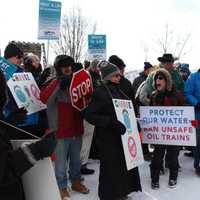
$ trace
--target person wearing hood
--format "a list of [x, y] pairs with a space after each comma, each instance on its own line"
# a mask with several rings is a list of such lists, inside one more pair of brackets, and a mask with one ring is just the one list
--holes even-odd
[[129, 99], [120, 88], [121, 73], [117, 66], [111, 63], [106, 61], [102, 61], [100, 65], [101, 75], [103, 82], [103, 84], [96, 89], [93, 94], [91, 102], [86, 109], [85, 113], [85, 117], [87, 121], [95, 126], [96, 130], [96, 137], [98, 138], [98, 142], [100, 165], [99, 185], [98, 189], [98, 193], [100, 200], [119, 200], [126, 199], [127, 195], [132, 192], [142, 190], [140, 182], [139, 172], [137, 167], [128, 171], [126, 167], [126, 163], [123, 148], [121, 137], [126, 131], [126, 127], [117, 118], [112, 100], [113, 98], [122, 99]]
[[181, 63], [178, 69], [179, 72], [184, 82], [186, 82], [186, 81], [191, 73], [190, 69], [189, 68], [189, 64], [185, 63]]
[[[184, 83], [182, 79], [182, 78], [178, 72], [174, 67], [174, 63], [175, 59], [173, 55], [168, 53], [166, 53], [162, 56], [157, 58], [160, 63], [161, 68], [163, 68], [167, 70], [170, 74], [172, 78], [173, 84], [173, 85], [176, 89], [177, 90], [183, 92], [184, 90]], [[156, 72], [152, 71], [148, 76], [145, 82], [144, 86], [141, 91], [140, 96], [139, 98], [143, 105], [149, 105], [150, 100], [149, 98], [151, 94], [154, 90], [155, 89], [154, 86], [153, 82], [154, 73]]]
[[[150, 106], [183, 106], [184, 104], [183, 96], [181, 92], [177, 90], [173, 87], [171, 75], [170, 74], [167, 70], [163, 69], [159, 69], [155, 71], [153, 79], [153, 84], [155, 89], [150, 98]], [[178, 163], [179, 148], [178, 146], [170, 145], [154, 145], [153, 159], [152, 160], [150, 165], [151, 179], [151, 185], [152, 189], [157, 189], [160, 187], [159, 183], [159, 179], [160, 171], [162, 168], [163, 159], [166, 151], [170, 159], [168, 159], [169, 173], [169, 180], [168, 184], [170, 188], [174, 188], [176, 186], [177, 182], [179, 164]]]
[[[73, 72], [74, 60], [71, 56], [65, 55], [59, 55], [55, 58], [54, 65], [56, 72], [56, 78], [51, 81], [47, 86], [41, 89], [40, 98], [43, 103], [47, 104], [47, 115], [48, 119], [49, 129], [56, 132], [57, 142], [55, 153], [55, 173], [62, 200], [66, 200], [70, 198], [70, 194], [68, 188], [68, 176], [71, 181], [72, 185], [71, 186], [72, 190], [80, 193], [85, 194], [89, 193], [89, 189], [81, 182], [81, 174], [80, 167], [81, 169], [80, 153], [82, 141], [83, 130], [83, 120], [80, 111], [76, 110], [72, 105], [69, 92], [69, 88], [71, 83]], [[68, 169], [69, 165], [69, 176], [67, 175]]]

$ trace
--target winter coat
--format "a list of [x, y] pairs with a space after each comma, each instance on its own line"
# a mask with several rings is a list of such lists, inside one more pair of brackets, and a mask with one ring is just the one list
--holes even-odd
[[133, 101], [134, 99], [134, 94], [133, 89], [131, 83], [128, 79], [123, 76], [122, 76], [120, 80], [120, 88], [123, 92], [129, 99]]
[[[155, 90], [153, 82], [154, 82], [155, 71], [153, 71], [153, 72], [149, 74], [147, 78], [143, 88], [141, 90], [140, 97], [139, 95], [140, 102], [144, 105], [148, 106], [150, 102], [150, 99], [149, 99], [153, 91]], [[182, 79], [177, 70], [173, 69], [170, 72], [170, 74], [172, 78], [174, 88], [178, 91], [179, 91], [183, 92], [184, 88], [184, 83]]]
[[101, 76], [97, 73], [90, 70], [89, 72], [91, 76], [93, 85], [93, 88], [96, 89], [101, 83]]
[[[184, 94], [187, 102], [191, 105], [194, 106], [198, 103], [200, 102], [200, 70], [199, 70], [196, 72], [191, 74], [187, 80], [185, 84]], [[200, 110], [197, 110], [195, 109], [196, 118], [199, 120], [200, 120]]]
[[71, 101], [69, 94], [68, 88], [64, 91], [60, 89], [60, 80], [58, 79], [54, 79], [45, 87], [41, 89], [40, 97], [42, 102], [46, 104], [47, 104], [47, 114], [49, 127], [52, 131], [56, 131], [57, 133], [57, 138], [60, 139], [65, 138], [78, 137], [82, 135], [83, 133], [83, 120], [81, 117], [80, 111], [77, 110], [72, 106]]
[[184, 104], [184, 98], [182, 92], [175, 89], [174, 87], [172, 78], [167, 70], [163, 69], [159, 69], [155, 71], [154, 79], [152, 84], [154, 88], [156, 88], [155, 83], [155, 77], [160, 74], [165, 77], [166, 81], [166, 87], [165, 91], [161, 91], [155, 90], [152, 94], [151, 98], [150, 99], [150, 105], [153, 106], [183, 106]]
[[133, 89], [134, 97], [135, 97], [137, 90], [141, 84], [141, 83], [145, 81], [147, 77], [147, 74], [146, 76], [144, 72], [141, 72], [138, 77], [135, 78], [132, 85]]
[[107, 83], [106, 86], [101, 86], [96, 89], [93, 94], [92, 100], [86, 110], [85, 115], [86, 120], [91, 124], [95, 125], [96, 131], [96, 135], [98, 139], [98, 143], [100, 158], [100, 166], [99, 187], [99, 191], [98, 191], [100, 199], [108, 199], [112, 200], [126, 195], [132, 192], [136, 191], [141, 190], [140, 179], [138, 171], [138, 167], [128, 171], [127, 171], [123, 148], [121, 139], [121, 135], [113, 131], [113, 130], [110, 126], [111, 121], [117, 119], [112, 101], [112, 98], [123, 99], [128, 99], [126, 95], [120, 90], [118, 85], [111, 83]]
[[29, 169], [33, 166], [28, 160], [27, 156], [24, 153], [20, 148], [16, 150], [13, 150], [10, 141], [8, 137], [0, 127], [0, 199], [3, 200], [14, 200], [12, 199], [19, 200], [24, 200], [24, 194], [21, 180], [21, 176]]
[[[162, 167], [163, 159], [165, 154], [165, 150], [167, 150], [167, 154], [165, 155], [170, 159], [167, 159], [168, 163], [168, 166], [170, 170], [169, 175], [170, 178], [176, 180], [178, 175], [178, 153], [180, 148], [178, 146], [162, 145], [154, 145], [155, 148], [153, 154], [153, 158], [150, 165], [151, 175], [152, 181], [155, 182], [159, 181], [159, 178], [160, 170]], [[165, 76], [166, 82], [166, 89], [165, 91], [161, 91], [155, 90], [152, 94], [150, 98], [150, 106], [183, 106], [184, 104], [184, 100], [182, 92], [178, 91], [176, 91], [173, 87], [171, 78], [169, 72], [163, 69], [160, 69], [155, 72], [155, 75], [160, 74], [160, 73]], [[154, 88], [155, 86], [155, 80], [154, 78], [153, 82]]]
[[6, 101], [6, 82], [2, 71], [0, 69], [0, 119], [3, 119], [3, 106], [5, 105]]

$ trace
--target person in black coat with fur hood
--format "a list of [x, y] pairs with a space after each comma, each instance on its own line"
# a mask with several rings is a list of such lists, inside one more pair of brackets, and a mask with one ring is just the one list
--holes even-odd
[[[168, 162], [169, 170], [169, 180], [168, 184], [170, 188], [174, 188], [176, 186], [177, 182], [179, 164], [178, 163], [178, 159], [179, 151], [180, 147], [173, 145], [154, 145], [153, 159], [152, 160], [150, 165], [151, 179], [152, 180], [151, 185], [152, 189], [157, 189], [160, 187], [159, 182], [159, 177], [160, 171], [162, 167], [163, 159], [166, 151], [169, 158], [170, 158]], [[172, 82], [172, 78], [169, 72], [162, 68], [156, 71], [154, 75], [153, 82], [155, 87], [155, 91], [152, 94], [150, 98], [150, 105], [153, 106], [183, 106], [184, 104], [184, 98], [181, 92], [176, 90], [174, 86], [173, 88]]]
[[128, 194], [135, 191], [141, 191], [140, 177], [139, 176], [138, 167], [128, 171], [126, 165], [123, 149], [121, 138], [121, 135], [125, 134], [127, 128], [119, 121], [117, 119], [112, 101], [112, 98], [123, 99], [130, 99], [120, 90], [119, 85], [120, 79], [121, 77], [119, 69], [114, 65], [108, 62], [102, 62], [100, 67], [102, 79], [103, 79], [104, 83], [95, 90], [90, 104], [86, 110], [85, 115], [86, 120], [95, 126], [98, 139], [99, 152], [100, 156], [100, 167], [99, 184], [98, 193], [101, 200], [116, 200], [125, 199]]
[[6, 82], [3, 73], [0, 71], [0, 112], [1, 113], [0, 120], [0, 200], [25, 200], [23, 188], [21, 180], [22, 175], [27, 171], [39, 160], [49, 156], [52, 154], [56, 145], [56, 141], [53, 133], [47, 135], [47, 136], [33, 144], [26, 145], [15, 150], [13, 150], [11, 143], [11, 133], [13, 137], [14, 135], [13, 131], [12, 133], [8, 132], [3, 120], [4, 120], [2, 109], [6, 101], [6, 86], [5, 88]]

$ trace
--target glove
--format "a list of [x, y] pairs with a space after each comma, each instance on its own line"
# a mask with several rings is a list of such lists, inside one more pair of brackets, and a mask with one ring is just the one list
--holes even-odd
[[36, 142], [29, 145], [28, 146], [28, 147], [35, 158], [37, 160], [43, 159], [43, 158], [51, 156], [54, 151], [54, 150], [56, 146], [56, 142], [55, 133], [53, 132], [51, 133], [50, 133], [46, 135], [40, 140]]
[[114, 131], [115, 132], [119, 134], [120, 135], [124, 135], [126, 131], [126, 128], [123, 123], [122, 123], [118, 120], [114, 120], [116, 121], [112, 121], [110, 127], [111, 125], [111, 127]]
[[20, 108], [15, 111], [11, 114], [10, 119], [7, 120], [9, 121], [13, 124], [15, 124], [13, 125], [22, 124], [26, 118], [27, 112], [27, 110], [26, 110], [24, 107]]
[[60, 83], [60, 89], [62, 90], [66, 90], [68, 86], [69, 88], [71, 81], [71, 76], [63, 76], [62, 78], [61, 76]]
[[199, 102], [195, 105], [195, 109], [200, 110], [200, 103]]

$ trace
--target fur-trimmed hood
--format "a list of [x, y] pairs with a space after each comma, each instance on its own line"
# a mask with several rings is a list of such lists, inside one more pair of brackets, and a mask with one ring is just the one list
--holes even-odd
[[153, 81], [154, 79], [153, 84], [155, 89], [156, 87], [155, 82], [156, 78], [159, 74], [165, 77], [165, 79], [167, 83], [166, 86], [167, 84], [167, 91], [171, 91], [172, 89], [172, 79], [170, 74], [166, 69], [162, 68], [159, 68], [161, 69], [156, 69], [158, 70], [154, 71], [154, 74]]

